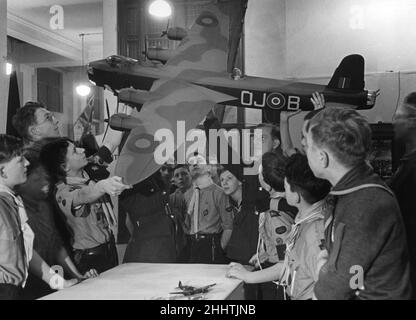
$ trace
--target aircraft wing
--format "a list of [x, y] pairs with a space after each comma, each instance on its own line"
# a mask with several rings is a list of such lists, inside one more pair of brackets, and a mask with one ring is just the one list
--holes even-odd
[[147, 101], [143, 106], [140, 112], [134, 110], [131, 116], [137, 118], [137, 127], [131, 131], [129, 136], [122, 150], [115, 169], [115, 175], [122, 177], [125, 183], [133, 185], [145, 179], [157, 171], [159, 167], [163, 164], [155, 158], [155, 151], [157, 147], [161, 142], [155, 140], [155, 134], [160, 130], [171, 133], [174, 139], [176, 146], [171, 153], [166, 155], [167, 158], [173, 155], [174, 151], [179, 147], [185, 143], [185, 141], [177, 141], [177, 121], [183, 121], [185, 128], [185, 134], [196, 127], [213, 107], [218, 103], [235, 98], [203, 87], [194, 85], [178, 80], [160, 80], [155, 83], [152, 91]]
[[242, 30], [242, 22], [244, 17], [245, 11], [246, 0], [234, 0], [224, 4], [210, 5], [197, 17], [186, 36], [175, 51], [174, 56], [168, 60], [165, 66], [167, 69], [171, 66], [181, 67], [185, 69], [192, 69], [219, 72], [230, 72], [233, 66]]

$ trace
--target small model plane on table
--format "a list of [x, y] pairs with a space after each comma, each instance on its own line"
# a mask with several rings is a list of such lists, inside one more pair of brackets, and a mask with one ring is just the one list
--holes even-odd
[[172, 294], [181, 294], [187, 297], [193, 296], [194, 295], [207, 293], [210, 289], [212, 287], [216, 285], [216, 283], [201, 287], [197, 287], [185, 285], [184, 286], [180, 280], [178, 286], [176, 289], [180, 289], [182, 291], [174, 292], [169, 293]]
[[[165, 55], [166, 63], [141, 62], [130, 58], [114, 55], [104, 60], [92, 62], [88, 65], [88, 75], [90, 80], [98, 86], [105, 87], [118, 96], [119, 101], [136, 107], [131, 115], [115, 114], [109, 119], [109, 125], [116, 130], [132, 130], [122, 150], [116, 166], [115, 174], [121, 176], [127, 184], [135, 184], [145, 179], [158, 170], [160, 164], [155, 163], [154, 152], [158, 144], [154, 139], [154, 134], [159, 128], [169, 129], [176, 138], [178, 121], [185, 121], [185, 133], [196, 127], [216, 104], [259, 109], [269, 108], [278, 111], [314, 110], [310, 99], [313, 92], [321, 92], [327, 102], [336, 102], [352, 105], [359, 109], [370, 109], [375, 105], [376, 93], [364, 90], [364, 58], [359, 55], [351, 55], [344, 58], [327, 86], [314, 84], [240, 75], [238, 69], [231, 73], [229, 63], [236, 54], [237, 45], [240, 39], [245, 9], [235, 10], [240, 16], [233, 16], [234, 13], [223, 11], [219, 3], [201, 13], [189, 30], [178, 28], [169, 29], [166, 33], [169, 39], [182, 40], [175, 52], [170, 51]], [[236, 21], [239, 32], [230, 37], [229, 24]], [[246, 1], [242, 0], [237, 2], [244, 5]]]

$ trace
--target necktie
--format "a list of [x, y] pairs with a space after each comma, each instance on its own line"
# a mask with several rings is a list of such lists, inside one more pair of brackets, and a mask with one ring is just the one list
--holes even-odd
[[194, 191], [190, 200], [190, 202], [188, 208], [188, 214], [191, 218], [193, 215], [193, 228], [190, 225], [191, 231], [193, 230], [194, 231], [190, 234], [195, 234], [198, 232], [198, 228], [199, 208], [199, 194], [200, 188], [198, 187], [194, 187]]
[[199, 213], [199, 204], [200, 188], [198, 187], [196, 187], [194, 191], [195, 199], [193, 210], [194, 222], [194, 233], [196, 234], [198, 233]]

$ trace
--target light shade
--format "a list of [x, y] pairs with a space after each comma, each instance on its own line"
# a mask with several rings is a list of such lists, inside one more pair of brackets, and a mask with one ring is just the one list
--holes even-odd
[[82, 84], [81, 84], [77, 86], [76, 89], [77, 94], [83, 97], [90, 95], [91, 89], [88, 85]]
[[6, 75], [11, 75], [13, 67], [14, 66], [10, 63], [6, 63]]
[[169, 3], [163, 0], [155, 0], [150, 4], [149, 9], [149, 13], [153, 16], [160, 17], [158, 18], [163, 18], [170, 17], [172, 13], [172, 9]]

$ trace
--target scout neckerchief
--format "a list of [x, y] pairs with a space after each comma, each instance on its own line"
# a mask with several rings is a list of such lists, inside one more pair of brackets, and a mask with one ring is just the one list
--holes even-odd
[[[110, 229], [115, 235], [117, 228], [117, 219], [114, 213], [110, 197], [106, 194], [97, 200], [101, 205], [106, 219]], [[83, 177], [66, 177], [66, 184], [77, 188], [81, 188], [88, 185], [90, 181], [88, 174], [83, 170]]]
[[[317, 202], [310, 207], [305, 214], [302, 215], [298, 214], [295, 219], [295, 223], [293, 225], [286, 244], [286, 249], [285, 258], [283, 263], [282, 272], [281, 276], [279, 280], [274, 283], [287, 287], [289, 284], [289, 278], [291, 274], [292, 274], [292, 277], [290, 285], [291, 287], [291, 297], [292, 295], [297, 271], [295, 270], [291, 273], [290, 267], [292, 262], [289, 260], [291, 252], [299, 236], [299, 230], [301, 225], [305, 223], [310, 223], [316, 220], [324, 218], [322, 207], [324, 200], [320, 200], [322, 201]], [[286, 289], [284, 293], [286, 295]]]
[[12, 197], [18, 209], [18, 219], [23, 236], [23, 241], [24, 245], [26, 265], [25, 276], [22, 286], [24, 288], [28, 274], [29, 263], [32, 258], [33, 254], [33, 243], [35, 235], [34, 234], [28, 223], [28, 219], [26, 211], [22, 200], [20, 196], [14, 194], [12, 190], [6, 186], [0, 184], [0, 191], [8, 194]]
[[231, 211], [232, 212], [234, 224], [237, 225], [241, 222], [242, 218], [241, 210], [242, 206], [242, 200], [238, 201], [240, 202], [238, 203], [230, 196], [228, 200], [229, 200], [229, 205], [227, 209], [227, 211]]

